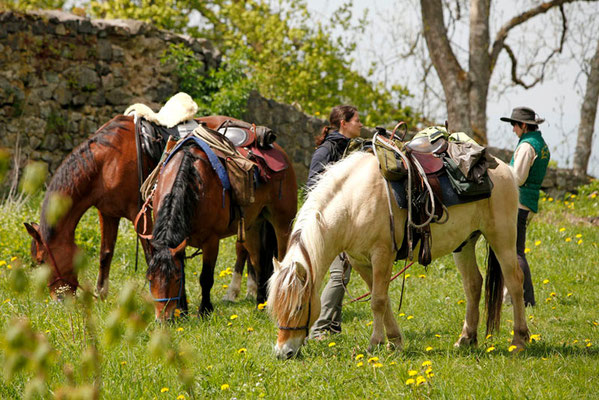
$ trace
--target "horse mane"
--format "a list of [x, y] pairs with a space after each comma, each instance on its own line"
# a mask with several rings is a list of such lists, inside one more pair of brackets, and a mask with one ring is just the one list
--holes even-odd
[[165, 277], [164, 283], [172, 276], [176, 269], [170, 249], [175, 248], [187, 238], [192, 229], [192, 223], [199, 196], [196, 184], [202, 180], [194, 165], [195, 157], [191, 152], [190, 147], [194, 143], [189, 143], [180, 150], [183, 154], [182, 159], [170, 192], [163, 197], [153, 231], [152, 247], [156, 250], [148, 267], [146, 275], [149, 276], [154, 273], [159, 273]]
[[[326, 228], [326, 222], [322, 213], [323, 208], [327, 207], [330, 201], [339, 191], [347, 177], [362, 160], [372, 155], [362, 152], [357, 152], [342, 160], [329, 166], [325, 170], [318, 178], [317, 182], [308, 193], [308, 197], [297, 215], [288, 245], [288, 251], [282, 263], [282, 267], [277, 269], [269, 281], [269, 297], [268, 304], [272, 315], [287, 315], [290, 320], [299, 312], [307, 290], [312, 290], [318, 272], [313, 267], [313, 260], [322, 260], [324, 244], [323, 228]], [[301, 256], [304, 260], [306, 265], [293, 261]], [[305, 273], [306, 278], [302, 280], [301, 273]]]
[[51, 239], [55, 233], [53, 227], [48, 224], [46, 220], [46, 214], [49, 204], [50, 198], [53, 192], [59, 192], [67, 195], [73, 197], [73, 195], [81, 195], [80, 186], [90, 181], [93, 174], [97, 173], [98, 168], [91, 145], [94, 144], [105, 147], [115, 147], [112, 142], [112, 138], [129, 129], [126, 124], [130, 122], [131, 118], [123, 115], [119, 115], [110, 120], [102, 126], [88, 139], [75, 148], [64, 160], [57, 169], [48, 185], [42, 206], [40, 226], [41, 228], [42, 237], [47, 241]]

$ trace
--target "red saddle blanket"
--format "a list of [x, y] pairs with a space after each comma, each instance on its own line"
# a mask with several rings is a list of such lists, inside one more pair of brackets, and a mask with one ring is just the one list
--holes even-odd
[[256, 146], [250, 147], [238, 147], [237, 150], [245, 157], [257, 163], [260, 170], [260, 175], [263, 180], [268, 180], [273, 176], [271, 175], [283, 171], [289, 167], [282, 152], [275, 147], [269, 148], [260, 148]]

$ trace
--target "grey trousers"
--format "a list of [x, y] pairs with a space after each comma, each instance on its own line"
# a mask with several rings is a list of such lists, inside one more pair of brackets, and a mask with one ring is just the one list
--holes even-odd
[[330, 266], [330, 278], [321, 295], [321, 311], [318, 319], [314, 324], [310, 333], [310, 338], [318, 337], [329, 331], [333, 333], [337, 333], [341, 332], [342, 311], [342, 304], [345, 291], [345, 287], [349, 283], [351, 271], [351, 266], [345, 257], [338, 255]]

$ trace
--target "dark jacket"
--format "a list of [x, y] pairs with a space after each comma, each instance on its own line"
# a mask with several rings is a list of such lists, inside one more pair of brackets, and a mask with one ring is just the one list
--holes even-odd
[[337, 131], [333, 131], [328, 134], [323, 142], [315, 151], [312, 157], [310, 167], [307, 184], [306, 185], [307, 189], [311, 189], [318, 180], [318, 176], [325, 168], [328, 164], [333, 163], [341, 159], [350, 139], [344, 136]]

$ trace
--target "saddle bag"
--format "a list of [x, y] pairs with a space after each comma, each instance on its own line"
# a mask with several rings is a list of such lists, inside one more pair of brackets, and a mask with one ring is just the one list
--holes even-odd
[[493, 186], [492, 182], [489, 177], [487, 171], [482, 174], [478, 180], [471, 180], [466, 177], [452, 158], [448, 156], [443, 156], [442, 158], [445, 169], [447, 173], [447, 176], [453, 188], [459, 196], [477, 196], [491, 193]]
[[402, 150], [404, 145], [402, 141], [398, 139], [389, 139], [378, 136], [374, 144], [375, 148], [375, 152], [378, 159], [381, 173], [386, 180], [391, 181], [401, 181], [407, 174], [407, 167], [404, 163], [400, 155], [385, 143], [391, 143], [401, 150]]
[[255, 165], [252, 161], [239, 157], [226, 157], [226, 166], [233, 193], [233, 199], [238, 206], [245, 206], [249, 205], [255, 201], [254, 171]]

